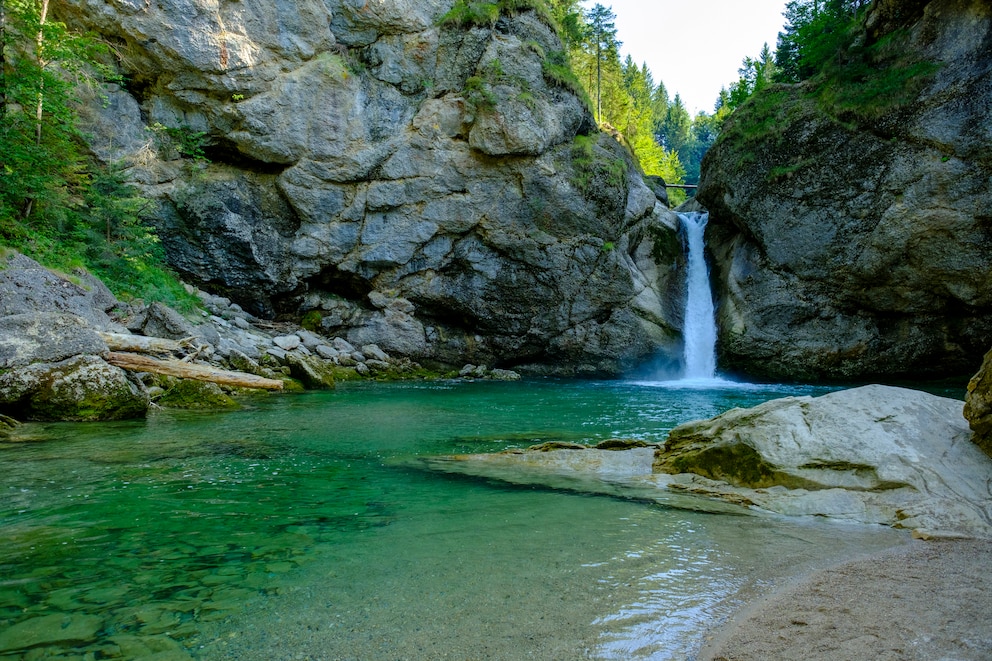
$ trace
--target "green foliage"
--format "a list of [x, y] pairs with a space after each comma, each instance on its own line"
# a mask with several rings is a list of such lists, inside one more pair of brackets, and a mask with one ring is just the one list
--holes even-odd
[[146, 219], [153, 204], [124, 182], [120, 172], [87, 159], [76, 124], [77, 92], [81, 86], [100, 87], [107, 79], [107, 66], [102, 62], [107, 50], [95, 37], [71, 32], [64, 24], [47, 20], [41, 5], [31, 0], [7, 0], [0, 51], [3, 75], [0, 79], [0, 246], [16, 249], [50, 267], [66, 271], [84, 266], [103, 279], [117, 296], [161, 300], [181, 308], [191, 308], [194, 300], [164, 265], [161, 248]]
[[470, 104], [478, 111], [485, 111], [492, 110], [495, 106], [496, 100], [495, 96], [490, 89], [489, 84], [480, 76], [472, 76], [465, 81], [464, 94], [466, 101]]
[[439, 24], [444, 25], [451, 25], [463, 27], [478, 26], [491, 26], [503, 15], [511, 16], [526, 11], [535, 11], [540, 18], [548, 25], [557, 28], [557, 22], [551, 10], [543, 0], [498, 0], [494, 2], [482, 2], [470, 0], [456, 0], [455, 5], [439, 19]]
[[497, 21], [500, 15], [500, 8], [498, 4], [493, 2], [476, 2], [469, 0], [456, 0], [454, 6], [440, 18], [440, 25], [453, 25], [462, 27], [477, 26], [491, 26]]
[[571, 154], [573, 174], [570, 182], [585, 195], [593, 192], [595, 186], [601, 184], [613, 188], [625, 186], [626, 180], [626, 165], [622, 159], [606, 159], [596, 153], [597, 137], [579, 135], [574, 138]]
[[542, 74], [546, 81], [553, 85], [569, 90], [585, 103], [588, 108], [592, 109], [590, 98], [586, 90], [572, 68], [567, 53], [563, 51], [555, 51], [548, 54], [542, 61]]
[[312, 332], [318, 332], [321, 330], [322, 316], [318, 310], [310, 310], [303, 315], [301, 322], [301, 327]]
[[167, 160], [178, 158], [184, 158], [196, 161], [207, 161], [204, 150], [207, 133], [192, 130], [189, 126], [168, 127], [156, 122], [145, 129], [153, 133], [155, 145], [161, 157]]
[[939, 67], [936, 63], [922, 60], [914, 53], [909, 53], [899, 46], [909, 37], [905, 29], [890, 34], [872, 45], [853, 44], [824, 65], [823, 73], [816, 80], [816, 93], [822, 106], [836, 116], [852, 115], [863, 120], [872, 120], [912, 102]]
[[797, 83], [818, 74], [828, 62], [852, 43], [859, 24], [858, 20], [868, 5], [867, 0], [789, 0], [784, 13], [786, 24], [779, 36], [775, 58], [776, 72], [775, 81]]

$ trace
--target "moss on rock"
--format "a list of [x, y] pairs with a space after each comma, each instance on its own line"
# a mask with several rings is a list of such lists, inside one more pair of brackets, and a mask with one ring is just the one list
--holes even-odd
[[241, 407], [237, 401], [222, 391], [218, 384], [188, 379], [180, 379], [166, 376], [162, 381], [161, 385], [165, 391], [155, 402], [159, 405], [166, 408], [181, 409], [232, 409]]

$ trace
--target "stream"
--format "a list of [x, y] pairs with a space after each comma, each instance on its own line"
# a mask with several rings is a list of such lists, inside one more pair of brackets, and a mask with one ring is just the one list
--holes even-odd
[[342, 384], [336, 391], [260, 397], [236, 413], [157, 411], [145, 420], [115, 423], [27, 425], [32, 441], [0, 444], [0, 536], [0, 658], [311, 659], [691, 659], [707, 631], [723, 622], [742, 602], [810, 569], [904, 542], [907, 535], [886, 529], [749, 514], [714, 514], [639, 501], [430, 472], [418, 459], [439, 455], [498, 451], [553, 440], [592, 443], [615, 437], [661, 442], [677, 423], [787, 395], [826, 393], [829, 389], [809, 386], [721, 386], [681, 388], [655, 382], [527, 380], [515, 384], [477, 381]]

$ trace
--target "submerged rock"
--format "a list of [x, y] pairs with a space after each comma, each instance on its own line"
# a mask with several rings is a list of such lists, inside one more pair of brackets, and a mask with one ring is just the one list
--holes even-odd
[[56, 613], [31, 618], [10, 626], [0, 633], [0, 653], [10, 653], [48, 645], [58, 645], [65, 646], [82, 645], [94, 641], [103, 625], [103, 619], [97, 615]]

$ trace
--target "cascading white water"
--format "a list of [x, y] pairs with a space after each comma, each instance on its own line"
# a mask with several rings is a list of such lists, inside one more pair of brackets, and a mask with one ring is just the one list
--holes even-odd
[[685, 369], [683, 379], [714, 379], [716, 368], [715, 346], [717, 331], [708, 269], [704, 254], [704, 232], [708, 217], [707, 213], [692, 212], [678, 214], [686, 235], [688, 270], [683, 332]]

